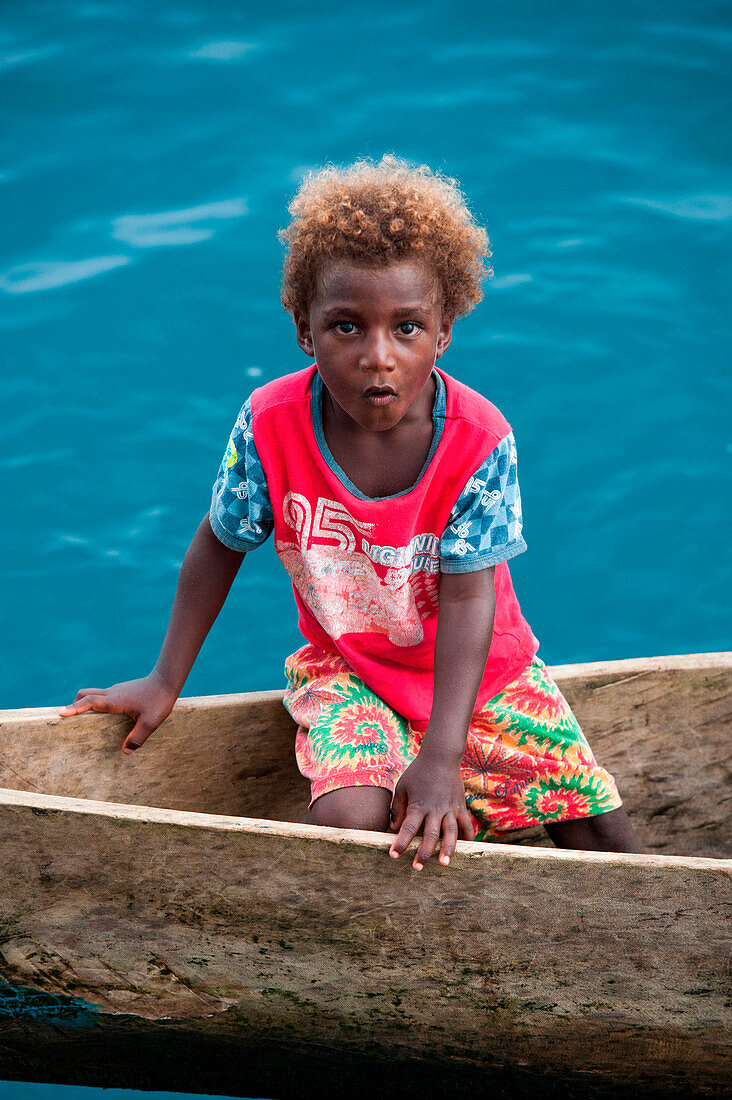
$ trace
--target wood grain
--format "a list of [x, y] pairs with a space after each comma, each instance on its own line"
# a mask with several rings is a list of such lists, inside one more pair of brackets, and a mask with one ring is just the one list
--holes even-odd
[[0, 1078], [300, 1098], [370, 1096], [386, 1086], [420, 1091], [423, 1097], [453, 1096], [456, 1088], [489, 1090], [494, 1097], [597, 1097], [728, 1096], [732, 1041], [730, 935], [732, 855], [729, 820], [730, 654], [714, 654], [570, 666], [552, 670], [602, 764], [615, 774], [629, 814], [652, 854], [640, 856], [554, 850], [543, 829], [505, 835], [506, 844], [460, 843], [449, 870], [432, 863], [420, 874], [387, 856], [390, 836], [301, 825], [309, 790], [294, 763], [294, 726], [277, 691], [181, 701], [144, 749], [130, 758], [119, 751], [131, 723], [123, 717], [87, 714], [63, 721], [54, 709], [0, 712], [0, 850], [3, 854], [3, 888], [0, 892]]
[[[282, 691], [260, 693], [181, 699], [166, 722], [134, 757], [121, 753], [121, 744], [133, 723], [127, 717], [88, 713], [63, 720], [54, 708], [0, 712], [0, 786], [79, 797], [288, 821], [303, 820], [310, 788], [297, 769], [294, 756], [294, 723], [282, 705]], [[628, 813], [650, 852], [732, 856], [730, 757], [732, 654], [686, 655], [557, 667], [550, 670], [574, 710], [599, 762], [615, 776]], [[505, 834], [507, 841], [552, 846], [542, 827]]]
[[207, 1021], [202, 1035], [235, 1025], [250, 1042], [257, 1031], [310, 1042], [367, 1055], [375, 1044], [399, 1059], [441, 1058], [454, 1066], [494, 1069], [506, 1064], [557, 1074], [569, 1064], [606, 1083], [713, 1091], [727, 1079], [732, 1031], [729, 1009], [729, 930], [732, 860], [571, 852], [462, 842], [449, 870], [435, 865], [419, 875], [387, 855], [389, 837], [372, 834], [5, 792], [0, 817], [0, 843], [13, 870], [0, 902], [0, 979], [10, 984], [83, 999], [105, 1015], [120, 1013], [147, 1026], [167, 1018]]

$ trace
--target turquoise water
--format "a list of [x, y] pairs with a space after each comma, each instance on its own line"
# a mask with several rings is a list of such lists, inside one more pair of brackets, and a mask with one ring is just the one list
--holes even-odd
[[[163, 1092], [151, 1093], [147, 1091], [69, 1086], [52, 1086], [41, 1084], [0, 1081], [0, 1100], [49, 1100], [50, 1096], [54, 1100], [149, 1100], [153, 1097], [157, 1100], [182, 1100], [191, 1094], [176, 1092]], [[207, 1095], [209, 1100], [228, 1100], [224, 1097], [219, 1097]]]
[[[234, 417], [252, 387], [306, 364], [277, 298], [281, 253], [275, 237], [289, 198], [307, 167], [390, 150], [457, 175], [492, 237], [495, 276], [478, 311], [460, 323], [441, 366], [496, 402], [515, 428], [528, 551], [510, 565], [521, 604], [549, 663], [729, 648], [729, 252], [732, 205], [728, 136], [730, 28], [723, 5], [701, 0], [596, 4], [429, 2], [355, 6], [282, 3], [261, 6], [185, 0], [3, 4], [0, 55], [3, 239], [0, 272], [1, 389], [0, 494], [4, 515], [0, 594], [6, 644], [0, 679], [0, 707], [67, 703], [81, 686], [105, 685], [146, 673], [158, 654], [183, 554], [203, 514]], [[282, 687], [284, 657], [300, 644], [290, 585], [270, 543], [249, 557], [186, 685], [186, 695]]]

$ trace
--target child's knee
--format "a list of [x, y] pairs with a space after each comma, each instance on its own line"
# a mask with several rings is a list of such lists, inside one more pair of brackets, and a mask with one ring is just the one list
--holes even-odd
[[586, 818], [569, 820], [564, 822], [545, 823], [546, 830], [555, 845], [559, 847], [590, 851], [604, 851], [645, 854], [646, 850], [642, 845], [631, 824], [623, 807]]
[[376, 787], [353, 787], [339, 789], [321, 796], [313, 804], [306, 819], [311, 824], [341, 828], [347, 828], [381, 832], [387, 832], [389, 827], [389, 814], [392, 797], [390, 790]]

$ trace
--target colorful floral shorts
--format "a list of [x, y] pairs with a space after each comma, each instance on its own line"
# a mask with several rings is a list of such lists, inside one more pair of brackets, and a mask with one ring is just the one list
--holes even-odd
[[[473, 715], [461, 768], [468, 806], [478, 841], [509, 830], [603, 814], [623, 804], [613, 777], [598, 764], [569, 705], [537, 656], [521, 675]], [[394, 792], [398, 779], [419, 751], [422, 735], [364, 684], [341, 657], [308, 643], [287, 658], [285, 668], [288, 683], [283, 705], [297, 722], [296, 755], [299, 770], [311, 783], [311, 802], [334, 789], [356, 786], [378, 786]]]

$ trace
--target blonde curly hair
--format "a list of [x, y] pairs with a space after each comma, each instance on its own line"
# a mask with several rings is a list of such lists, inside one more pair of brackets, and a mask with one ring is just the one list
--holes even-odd
[[384, 155], [379, 162], [364, 158], [343, 169], [332, 165], [308, 174], [289, 205], [290, 224], [277, 235], [286, 248], [281, 289], [281, 301], [286, 310], [306, 312], [316, 294], [318, 277], [329, 260], [348, 258], [378, 265], [402, 259], [422, 259], [431, 267], [442, 288], [443, 317], [450, 322], [468, 313], [483, 298], [482, 279], [494, 276], [485, 260], [492, 255], [487, 233], [473, 218], [457, 181], [422, 165], [416, 167], [393, 155]]

